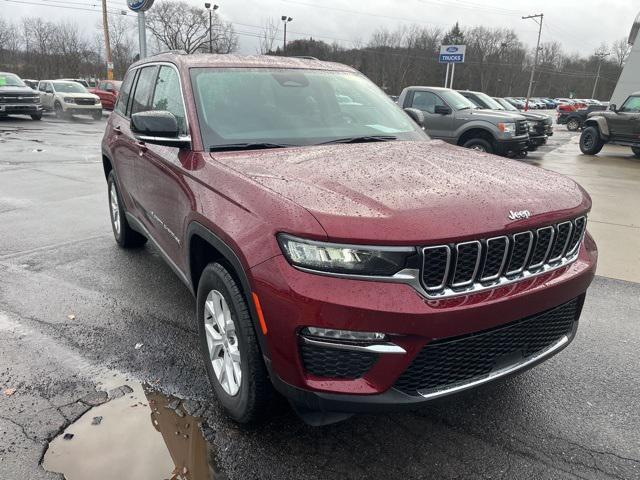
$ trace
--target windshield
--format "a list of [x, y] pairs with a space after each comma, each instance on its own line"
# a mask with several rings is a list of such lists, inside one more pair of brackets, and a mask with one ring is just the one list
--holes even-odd
[[285, 69], [215, 68], [197, 68], [190, 70], [203, 140], [206, 148], [236, 144], [264, 144], [288, 146], [310, 145], [361, 137], [382, 137], [386, 140], [427, 140], [428, 136], [386, 95], [368, 79], [356, 73]]
[[500, 105], [502, 110], [513, 111], [518, 111], [518, 109], [506, 100], [502, 98], [495, 98], [494, 100]]
[[85, 87], [78, 83], [74, 81], [73, 82], [69, 81], [70, 82], [64, 81], [66, 82], [52, 82], [55, 91], [59, 93], [88, 93]]
[[494, 110], [504, 110], [504, 107], [503, 107], [496, 101], [492, 98], [486, 94], [481, 92], [479, 92], [475, 94], [486, 106], [487, 104], [487, 108]]
[[22, 80], [17, 76], [13, 74], [0, 74], [0, 87], [24, 87], [26, 86]]
[[455, 110], [475, 109], [479, 108], [475, 104], [458, 92], [451, 90], [439, 90], [438, 93], [445, 101], [449, 106]]

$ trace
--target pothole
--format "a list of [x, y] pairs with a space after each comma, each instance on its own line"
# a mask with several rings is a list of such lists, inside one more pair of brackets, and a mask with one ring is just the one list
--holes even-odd
[[185, 401], [156, 392], [147, 385], [129, 384], [110, 391], [111, 400], [92, 408], [58, 435], [49, 445], [43, 461], [43, 466], [47, 471], [65, 474], [65, 480], [131, 478], [138, 480], [221, 480], [227, 477], [215, 469], [214, 452], [201, 433], [202, 419], [197, 415], [203, 415], [202, 406], [196, 402]]

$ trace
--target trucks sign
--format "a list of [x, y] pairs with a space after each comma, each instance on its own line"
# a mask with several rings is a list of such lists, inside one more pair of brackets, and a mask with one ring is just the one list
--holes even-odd
[[466, 49], [466, 45], [443, 45], [440, 50], [439, 63], [463, 63], [465, 58]]
[[144, 12], [150, 9], [154, 2], [154, 0], [127, 0], [127, 2], [129, 9], [135, 12]]

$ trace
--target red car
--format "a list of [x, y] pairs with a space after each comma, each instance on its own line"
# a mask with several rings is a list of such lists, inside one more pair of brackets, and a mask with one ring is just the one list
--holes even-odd
[[365, 77], [347, 66], [315, 60], [264, 56], [182, 55], [169, 52], [134, 64], [126, 75], [114, 113], [109, 118], [102, 146], [113, 232], [120, 247], [139, 247], [149, 240], [195, 296], [202, 357], [215, 394], [227, 413], [238, 422], [248, 422], [264, 416], [275, 390], [286, 396], [303, 419], [315, 425], [340, 420], [354, 413], [411, 406], [480, 385], [533, 366], [560, 351], [574, 338], [586, 291], [593, 278], [597, 260], [596, 244], [585, 229], [591, 201], [587, 193], [571, 179], [536, 167], [430, 140], [418, 124], [423, 119], [416, 110], [406, 113]]
[[109, 80], [101, 80], [98, 84], [96, 88], [89, 89], [90, 92], [100, 97], [104, 109], [109, 110], [113, 110], [119, 94], [122, 83], [121, 81]]

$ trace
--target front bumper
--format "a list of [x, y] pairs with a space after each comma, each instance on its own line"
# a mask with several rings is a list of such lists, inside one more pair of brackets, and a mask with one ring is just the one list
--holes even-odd
[[501, 140], [500, 139], [496, 141], [496, 154], [503, 155], [516, 154], [527, 150], [529, 143], [529, 138], [528, 134], [523, 136], [514, 138], [513, 139]]
[[41, 104], [0, 104], [0, 114], [19, 114], [28, 115], [42, 113], [43, 109]]
[[[575, 262], [555, 271], [513, 284], [483, 292], [440, 300], [428, 300], [408, 285], [371, 282], [322, 276], [302, 272], [290, 266], [281, 255], [251, 269], [254, 290], [259, 296], [268, 328], [266, 357], [273, 382], [278, 390], [302, 408], [332, 412], [379, 411], [414, 405], [475, 386], [475, 381], [434, 395], [430, 391], [412, 395], [400, 390], [399, 381], [426, 346], [448, 339], [474, 335], [531, 317], [582, 297], [593, 278], [597, 261], [597, 252], [593, 240], [587, 235]], [[374, 365], [358, 378], [329, 378], [311, 374], [303, 361], [300, 332], [305, 326], [386, 333], [391, 343], [402, 348], [406, 353], [380, 354]], [[572, 340], [577, 324], [577, 320], [569, 336], [542, 355], [499, 365], [482, 383], [528, 368], [558, 352]]]
[[92, 105], [77, 105], [65, 104], [64, 111], [69, 114], [74, 115], [93, 115], [98, 112], [102, 112], [102, 104]]

